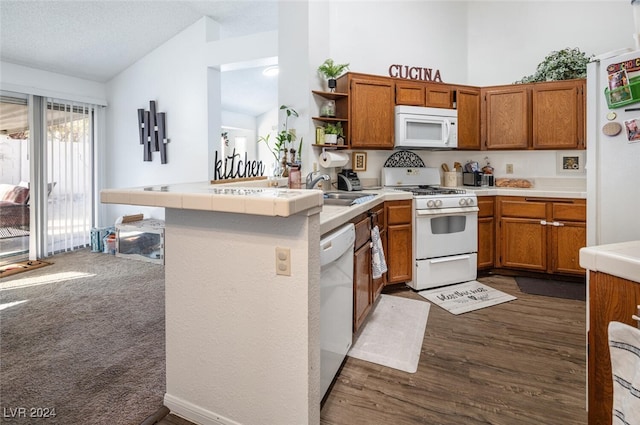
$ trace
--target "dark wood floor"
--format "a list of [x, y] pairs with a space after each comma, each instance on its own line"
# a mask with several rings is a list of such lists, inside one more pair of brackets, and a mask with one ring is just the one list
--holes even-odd
[[[585, 302], [522, 294], [512, 277], [492, 276], [479, 279], [493, 287], [518, 297], [515, 301], [455, 316], [433, 304], [430, 310], [418, 370], [414, 375], [348, 357], [321, 409], [321, 425], [385, 425], [442, 424], [567, 425], [588, 423], [585, 408], [586, 357]], [[159, 424], [168, 425], [190, 425], [170, 414]], [[425, 300], [406, 288], [394, 293], [394, 295]]]

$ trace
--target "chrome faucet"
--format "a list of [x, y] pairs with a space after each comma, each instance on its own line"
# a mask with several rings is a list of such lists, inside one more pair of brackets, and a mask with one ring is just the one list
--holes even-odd
[[330, 181], [330, 177], [326, 174], [322, 174], [317, 177], [314, 180], [313, 176], [314, 172], [311, 172], [307, 175], [306, 180], [306, 189], [310, 189], [314, 188], [317, 183], [322, 180], [326, 181]]

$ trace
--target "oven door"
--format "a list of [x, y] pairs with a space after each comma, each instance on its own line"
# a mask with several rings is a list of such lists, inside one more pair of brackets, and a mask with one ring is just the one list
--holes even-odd
[[454, 255], [473, 253], [477, 252], [477, 225], [478, 207], [473, 207], [455, 208], [450, 212], [446, 212], [431, 210], [416, 210], [415, 233], [415, 254], [417, 260]]

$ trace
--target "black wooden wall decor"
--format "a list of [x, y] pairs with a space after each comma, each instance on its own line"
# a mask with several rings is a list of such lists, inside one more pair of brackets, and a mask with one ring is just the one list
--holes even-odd
[[166, 121], [165, 112], [156, 112], [156, 102], [152, 100], [150, 104], [149, 112], [142, 109], [138, 109], [139, 135], [141, 145], [144, 145], [144, 150], [143, 161], [152, 161], [152, 152], [160, 152], [162, 165], [167, 163], [166, 145], [169, 141], [166, 135]]

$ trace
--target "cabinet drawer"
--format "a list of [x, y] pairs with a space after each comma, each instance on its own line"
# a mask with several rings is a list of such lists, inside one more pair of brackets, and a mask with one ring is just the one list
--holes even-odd
[[553, 219], [556, 220], [581, 221], [586, 221], [586, 206], [584, 203], [577, 201], [577, 203], [553, 203]]
[[479, 208], [478, 217], [494, 217], [494, 197], [482, 198], [484, 197], [478, 197], [478, 206]]
[[355, 223], [355, 232], [356, 236], [355, 243], [355, 248], [356, 250], [365, 244], [369, 242], [371, 235], [371, 220], [367, 217]]
[[533, 218], [546, 219], [546, 202], [530, 202], [522, 200], [500, 200], [500, 208], [501, 216], [517, 217], [522, 218]]
[[384, 204], [381, 204], [379, 209], [374, 209], [373, 211], [373, 215], [372, 226], [373, 226], [377, 225], [381, 233], [384, 230], [386, 226], [385, 217], [385, 213]]
[[387, 203], [386, 208], [386, 224], [388, 225], [412, 223], [412, 201], [392, 201]]

